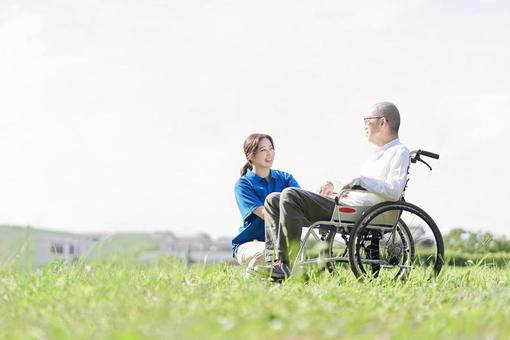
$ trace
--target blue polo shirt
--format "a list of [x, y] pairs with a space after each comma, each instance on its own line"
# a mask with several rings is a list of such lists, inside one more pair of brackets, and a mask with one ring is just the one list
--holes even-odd
[[231, 241], [234, 256], [239, 246], [244, 243], [255, 240], [261, 241], [265, 241], [265, 233], [264, 220], [253, 213], [256, 208], [264, 205], [265, 198], [272, 192], [279, 192], [288, 187], [300, 187], [298, 183], [291, 174], [282, 171], [270, 169], [269, 181], [259, 176], [252, 171], [249, 171], [236, 182], [235, 187], [235, 196], [243, 220], [243, 224], [239, 230], [239, 234]]

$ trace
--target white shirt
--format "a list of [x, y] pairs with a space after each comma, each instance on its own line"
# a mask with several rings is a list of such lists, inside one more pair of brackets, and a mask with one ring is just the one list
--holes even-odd
[[361, 176], [352, 180], [352, 185], [360, 185], [369, 192], [357, 191], [350, 191], [347, 197], [339, 199], [342, 204], [353, 206], [371, 206], [384, 201], [396, 201], [400, 199], [407, 182], [407, 175], [410, 162], [410, 157], [408, 148], [400, 143], [399, 139], [397, 138], [381, 147], [376, 148], [371, 158], [362, 166]]

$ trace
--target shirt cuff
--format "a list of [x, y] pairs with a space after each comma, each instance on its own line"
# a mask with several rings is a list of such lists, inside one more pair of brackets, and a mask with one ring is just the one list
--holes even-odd
[[351, 186], [351, 188], [355, 186], [361, 186], [361, 178], [357, 177], [359, 178], [354, 178], [351, 182], [350, 188]]

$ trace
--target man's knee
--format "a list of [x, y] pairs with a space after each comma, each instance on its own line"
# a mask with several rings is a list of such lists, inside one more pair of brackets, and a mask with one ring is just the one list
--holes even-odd
[[268, 195], [265, 200], [264, 205], [266, 209], [272, 209], [279, 207], [280, 197], [280, 193], [278, 192], [273, 192]]
[[281, 201], [294, 201], [300, 196], [299, 193], [300, 189], [298, 188], [290, 187], [285, 189], [284, 189], [281, 194]]

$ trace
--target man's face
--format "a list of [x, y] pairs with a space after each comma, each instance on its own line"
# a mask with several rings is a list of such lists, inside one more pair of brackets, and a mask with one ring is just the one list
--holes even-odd
[[372, 110], [370, 114], [364, 118], [365, 130], [368, 141], [377, 145], [379, 144], [378, 141], [380, 139], [382, 122], [380, 121], [386, 118], [378, 114], [376, 110]]

